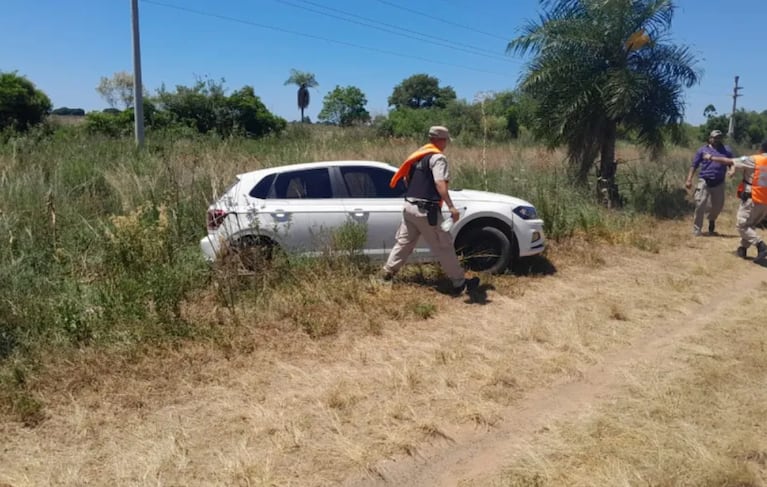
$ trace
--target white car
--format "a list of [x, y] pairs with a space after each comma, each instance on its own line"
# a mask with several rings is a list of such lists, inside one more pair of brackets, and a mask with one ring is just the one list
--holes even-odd
[[[200, 241], [202, 252], [208, 261], [214, 261], [227, 252], [256, 248], [271, 251], [278, 248], [288, 253], [318, 254], [327, 240], [322, 237], [348, 222], [365, 224], [367, 239], [362, 252], [375, 261], [385, 261], [395, 242], [395, 234], [401, 222], [405, 187], [402, 181], [394, 190], [388, 186], [396, 168], [385, 163], [369, 161], [325, 161], [274, 167], [240, 174], [219, 199], [209, 207], [207, 214], [208, 235]], [[504, 272], [515, 258], [540, 254], [545, 246], [543, 223], [530, 203], [508, 195], [472, 190], [450, 190], [451, 199], [461, 212], [461, 217], [449, 230], [454, 239], [457, 252], [470, 269], [495, 273]], [[424, 240], [420, 239], [409, 262], [427, 262], [435, 260]], [[449, 213], [443, 207], [443, 217], [449, 218]]]

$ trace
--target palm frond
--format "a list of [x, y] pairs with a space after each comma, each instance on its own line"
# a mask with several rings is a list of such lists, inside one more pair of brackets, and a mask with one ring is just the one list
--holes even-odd
[[[696, 66], [697, 60], [688, 47], [672, 44], [668, 34], [675, 9], [673, 0], [541, 0], [540, 4], [547, 10], [535, 21], [530, 21], [523, 27], [521, 35], [509, 42], [507, 52], [511, 54], [533, 54], [520, 81], [520, 87], [537, 101], [537, 117], [533, 131], [550, 145], [566, 144], [571, 162], [578, 168], [580, 178], [601, 146], [605, 148], [608, 158], [614, 144], [616, 124], [621, 124], [637, 135], [637, 140], [655, 154], [663, 147], [665, 127], [679, 125], [683, 115], [682, 89], [697, 84], [702, 73]], [[626, 41], [639, 31], [649, 36], [649, 41], [637, 49], [626, 48]]]

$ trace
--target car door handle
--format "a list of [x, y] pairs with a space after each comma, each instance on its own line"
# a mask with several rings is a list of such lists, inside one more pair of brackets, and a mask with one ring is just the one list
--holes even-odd
[[284, 210], [280, 209], [276, 209], [271, 212], [272, 216], [276, 219], [280, 220], [284, 220], [287, 216], [287, 212]]
[[368, 212], [367, 212], [360, 208], [357, 208], [352, 211], [352, 215], [357, 218], [365, 218], [368, 216]]

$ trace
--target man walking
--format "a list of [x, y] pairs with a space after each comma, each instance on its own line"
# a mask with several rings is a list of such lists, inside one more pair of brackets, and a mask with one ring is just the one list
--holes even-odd
[[741, 202], [737, 215], [737, 228], [741, 237], [741, 243], [736, 251], [738, 256], [746, 258], [748, 248], [752, 245], [756, 247], [758, 253], [754, 261], [755, 263], [767, 263], [767, 246], [757, 233], [755, 227], [767, 218], [767, 140], [761, 144], [761, 154], [736, 158], [731, 158], [716, 156], [709, 153], [705, 154], [704, 159], [727, 166], [743, 169], [743, 179], [742, 188], [739, 188]]
[[390, 186], [395, 187], [399, 180], [404, 178], [407, 186], [401, 224], [396, 234], [396, 242], [382, 271], [382, 279], [389, 281], [399, 271], [415, 248], [420, 236], [424, 238], [432, 251], [438, 259], [445, 273], [452, 283], [454, 295], [460, 294], [463, 290], [471, 291], [479, 286], [479, 278], [466, 279], [455, 252], [452, 236], [441, 228], [442, 215], [440, 210], [442, 203], [446, 204], [454, 222], [460, 218], [460, 213], [454, 205], [448, 192], [450, 176], [448, 162], [443, 152], [450, 141], [448, 129], [442, 126], [434, 126], [429, 129], [429, 142], [408, 157], [391, 180]]
[[727, 169], [724, 165], [712, 162], [704, 158], [705, 154], [721, 157], [732, 158], [733, 154], [723, 143], [723, 135], [721, 131], [715, 130], [709, 134], [708, 144], [700, 148], [694, 156], [685, 185], [687, 189], [691, 189], [693, 176], [696, 170], [700, 168], [699, 178], [694, 195], [696, 205], [694, 219], [693, 232], [694, 236], [701, 236], [704, 217], [708, 210], [708, 231], [709, 235], [715, 235], [715, 222], [724, 205], [725, 189], [725, 180]]

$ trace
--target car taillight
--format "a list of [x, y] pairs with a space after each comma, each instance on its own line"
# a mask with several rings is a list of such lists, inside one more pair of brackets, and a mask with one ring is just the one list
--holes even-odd
[[220, 209], [213, 209], [207, 211], [207, 226], [208, 230], [216, 230], [222, 223], [227, 215], [227, 211]]

